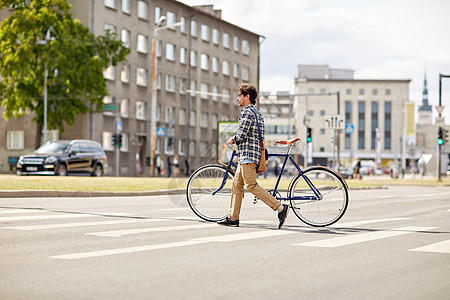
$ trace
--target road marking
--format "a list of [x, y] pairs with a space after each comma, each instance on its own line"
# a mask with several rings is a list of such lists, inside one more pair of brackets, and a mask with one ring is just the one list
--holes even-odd
[[63, 259], [76, 259], [96, 257], [112, 255], [121, 254], [131, 253], [145, 251], [149, 251], [154, 250], [171, 248], [188, 246], [200, 244], [205, 243], [205, 242], [193, 240], [188, 240], [186, 241], [178, 242], [161, 244], [142, 246], [135, 247], [121, 248], [116, 249], [95, 251], [70, 254], [53, 256], [50, 256], [50, 258]]
[[425, 231], [437, 228], [438, 227], [424, 227], [411, 226], [407, 227], [403, 227], [391, 230], [379, 231], [371, 232], [367, 233], [357, 234], [347, 236], [328, 239], [309, 242], [294, 244], [296, 246], [325, 247], [329, 247], [330, 248], [344, 246], [364, 242], [397, 236], [398, 236], [415, 232]]
[[259, 231], [236, 234], [233, 234], [193, 239], [179, 242], [168, 243], [152, 245], [133, 247], [122, 248], [106, 250], [94, 251], [61, 255], [51, 256], [49, 258], [64, 259], [77, 259], [112, 255], [154, 250], [171, 248], [188, 246], [207, 243], [210, 242], [229, 242], [260, 238], [284, 235], [298, 233], [294, 231], [274, 230], [267, 230], [265, 231]]
[[386, 219], [378, 219], [359, 221], [343, 223], [337, 223], [332, 225], [332, 227], [353, 227], [362, 225], [367, 224], [377, 223], [384, 222], [395, 221], [408, 220], [412, 218], [388, 218]]
[[71, 227], [94, 226], [107, 225], [122, 224], [135, 223], [146, 222], [167, 221], [170, 219], [128, 219], [126, 220], [114, 220], [108, 221], [86, 222], [68, 223], [56, 224], [36, 225], [24, 226], [20, 226], [0, 227], [0, 229], [28, 230], [38, 230], [49, 229], [66, 228]]
[[212, 227], [216, 227], [219, 225], [212, 223], [204, 224], [185, 225], [177, 226], [159, 227], [147, 228], [127, 229], [123, 230], [105, 231], [101, 232], [85, 233], [90, 235], [110, 237], [121, 237], [126, 235], [143, 233], [154, 232], [166, 232], [191, 229], [196, 229]]
[[4, 217], [0, 217], [0, 222], [11, 221], [33, 220], [50, 219], [60, 219], [71, 218], [92, 217], [98, 216], [101, 217], [107, 217], [112, 216], [117, 217], [124, 216], [128, 216], [128, 214], [118, 213], [93, 213], [89, 214], [81, 213], [65, 213], [67, 214], [51, 215], [27, 216]]
[[410, 251], [424, 252], [443, 253], [449, 253], [450, 255], [450, 240], [445, 240], [447, 241], [444, 241], [436, 243], [421, 247], [413, 249], [408, 250]]
[[46, 212], [50, 212], [48, 211], [36, 209], [8, 209], [2, 210], [4, 209], [0, 210], [0, 214], [8, 214], [25, 213], [32, 213], [41, 212], [45, 213]]

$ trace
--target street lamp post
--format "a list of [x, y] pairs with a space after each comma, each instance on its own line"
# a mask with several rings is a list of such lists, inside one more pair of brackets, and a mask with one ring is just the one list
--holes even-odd
[[[48, 99], [47, 82], [48, 78], [48, 74], [47, 63], [44, 63], [44, 106], [43, 135], [43, 143], [47, 143], [47, 136], [48, 132], [47, 121]], [[35, 44], [42, 45], [47, 45], [49, 40], [51, 40], [50, 35], [50, 30], [47, 30], [44, 40], [38, 40]]]
[[184, 22], [179, 22], [172, 24], [168, 26], [162, 26], [166, 19], [163, 15], [158, 21], [153, 30], [152, 41], [152, 84], [151, 107], [151, 140], [150, 163], [150, 176], [155, 176], [154, 172], [156, 145], [157, 132], [156, 123], [157, 96], [156, 86], [157, 74], [157, 66], [156, 51], [157, 35], [158, 31], [169, 28], [173, 29], [175, 27], [183, 26]]

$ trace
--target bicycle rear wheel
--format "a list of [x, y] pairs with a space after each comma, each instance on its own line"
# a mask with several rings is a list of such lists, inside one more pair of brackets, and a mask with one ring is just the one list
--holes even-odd
[[[234, 175], [228, 170], [224, 166], [211, 164], [212, 165], [206, 165], [196, 170], [191, 176], [188, 182], [186, 190], [186, 195], [189, 206], [196, 215], [205, 220], [213, 222], [223, 219], [229, 213], [231, 197], [231, 188]], [[219, 190], [223, 182], [224, 178], [226, 178], [224, 186]]]
[[312, 167], [304, 171], [303, 174], [312, 184], [317, 189], [321, 196], [318, 200], [314, 192], [303, 177], [299, 173], [292, 181], [289, 191], [289, 198], [298, 197], [315, 197], [316, 199], [312, 200], [300, 200], [290, 199], [291, 206], [296, 216], [303, 222], [309, 225], [317, 227], [321, 227], [330, 225], [338, 221], [344, 214], [348, 205], [348, 189], [344, 180], [332, 170], [321, 166], [316, 167]]

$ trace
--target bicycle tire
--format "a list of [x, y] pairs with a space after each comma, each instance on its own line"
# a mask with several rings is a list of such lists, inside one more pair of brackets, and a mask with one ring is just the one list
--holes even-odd
[[[204, 220], [214, 222], [225, 218], [229, 212], [231, 197], [231, 186], [234, 176], [234, 174], [224, 166], [220, 165], [210, 164], [199, 168], [193, 173], [189, 179], [186, 190], [186, 196], [189, 206], [196, 215]], [[213, 195], [213, 193], [221, 186], [224, 176], [227, 176], [226, 183], [222, 189]]]
[[[328, 168], [321, 166], [317, 166], [306, 169], [303, 173], [312, 183], [322, 195], [322, 199], [318, 200], [299, 200], [291, 199], [290, 202], [291, 207], [296, 216], [303, 222], [314, 227], [322, 227], [331, 225], [338, 221], [346, 212], [348, 205], [348, 189], [346, 184], [342, 177], [334, 171]], [[301, 174], [297, 174], [292, 181], [289, 190], [289, 198], [304, 196], [315, 196], [314, 192], [305, 181]]]

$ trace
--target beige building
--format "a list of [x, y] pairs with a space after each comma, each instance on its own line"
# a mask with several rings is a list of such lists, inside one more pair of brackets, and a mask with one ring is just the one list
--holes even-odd
[[[326, 65], [298, 65], [298, 77], [295, 80], [295, 94], [294, 111], [296, 122], [295, 126], [297, 134], [302, 138], [306, 140], [306, 125], [312, 129], [312, 164], [318, 164], [335, 166], [338, 155], [337, 141], [339, 140], [339, 153], [341, 165], [351, 166], [352, 162], [355, 158], [376, 161], [377, 157], [377, 140], [379, 141], [380, 151], [380, 166], [388, 166], [390, 162], [396, 160], [400, 161], [402, 157], [402, 141], [404, 126], [404, 107], [409, 98], [409, 79], [402, 80], [366, 79], [355, 79], [353, 75], [354, 71], [349, 69], [333, 69]], [[406, 159], [417, 159], [415, 152], [406, 151]]]
[[[205, 163], [215, 161], [217, 145], [217, 121], [237, 120], [240, 109], [236, 106], [234, 89], [242, 80], [259, 84], [259, 35], [222, 20], [220, 11], [209, 5], [192, 7], [174, 0], [108, 0], [72, 1], [72, 15], [77, 18], [96, 35], [102, 34], [108, 29], [114, 32], [132, 50], [126, 60], [115, 67], [108, 68], [104, 73], [110, 95], [104, 98], [104, 104], [118, 104], [119, 110], [115, 112], [99, 112], [78, 117], [74, 126], [66, 128], [64, 133], [55, 132], [48, 136], [61, 139], [85, 138], [100, 141], [108, 156], [109, 174], [115, 174], [116, 164], [115, 150], [110, 140], [114, 132], [121, 129], [123, 144], [119, 155], [121, 176], [150, 175], [152, 67], [152, 39], [155, 25], [164, 15], [166, 28], [158, 31], [156, 44], [157, 74], [156, 78], [157, 94], [156, 124], [157, 131], [155, 164], [165, 170], [165, 177], [168, 172], [168, 159], [178, 155], [182, 172], [186, 169], [185, 161], [189, 157], [190, 171]], [[0, 143], [0, 171], [6, 172], [10, 169], [8, 162], [21, 155], [33, 151], [40, 143], [40, 132], [31, 121], [33, 116], [29, 115], [18, 120], [0, 120], [0, 140], [7, 143]], [[4, 10], [0, 16], [2, 20], [9, 12]]]

